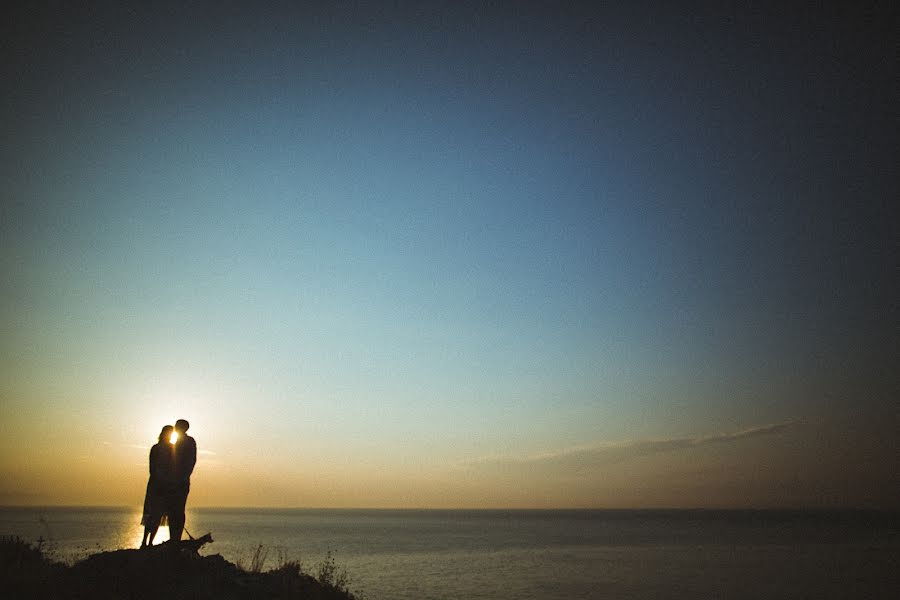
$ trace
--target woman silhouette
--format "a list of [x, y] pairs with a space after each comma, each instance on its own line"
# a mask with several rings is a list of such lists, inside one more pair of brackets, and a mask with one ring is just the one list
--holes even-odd
[[152, 546], [155, 536], [160, 525], [167, 525], [166, 502], [166, 497], [172, 476], [173, 460], [173, 447], [170, 440], [174, 427], [166, 424], [162, 429], [159, 435], [158, 442], [151, 448], [149, 456], [149, 470], [150, 474], [146, 491], [141, 524], [145, 526], [141, 547]]

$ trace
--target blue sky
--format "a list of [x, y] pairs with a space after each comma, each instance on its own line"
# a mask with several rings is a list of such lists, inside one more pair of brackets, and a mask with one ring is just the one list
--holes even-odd
[[[897, 458], [884, 455], [897, 414], [895, 313], [896, 229], [888, 200], [896, 194], [895, 143], [883, 128], [892, 106], [882, 89], [890, 74], [877, 19], [828, 13], [762, 15], [751, 11], [592, 10], [533, 5], [425, 6], [415, 10], [249, 8], [232, 5], [156, 11], [117, 7], [24, 15], [9, 26], [3, 179], [3, 362], [4, 468], [14, 481], [24, 439], [53, 430], [60, 439], [47, 445], [47, 462], [76, 446], [85, 463], [132, 470], [137, 482], [143, 458], [102, 448], [149, 445], [165, 419], [190, 418], [209, 462], [206, 504], [436, 505], [453, 489], [453, 505], [526, 505], [703, 504], [703, 494], [722, 488], [721, 503], [740, 504], [742, 484], [686, 472], [705, 493], [649, 484], [690, 452], [712, 462], [723, 446], [740, 446], [728, 463], [735, 469], [759, 463], [765, 440], [782, 450], [766, 459], [795, 469], [757, 482], [757, 504], [885, 504], [888, 495], [852, 493], [845, 477], [826, 473], [795, 483], [825, 439], [839, 438], [874, 459], [869, 484], [890, 472]], [[570, 455], [606, 446], [659, 448], [636, 481], [624, 478], [615, 493], [601, 484], [623, 474], [556, 465], [568, 495], [550, 492], [513, 468], [508, 488], [482, 480], [481, 467]], [[48, 487], [37, 495], [44, 502], [98, 502], [92, 495], [66, 497]], [[833, 424], [850, 416], [869, 436], [856, 441]], [[248, 493], [247, 472], [273, 490], [268, 497]], [[312, 492], [314, 478], [329, 480], [330, 497]], [[850, 469], [856, 454], [834, 459], [836, 472]], [[0, 500], [27, 501], [22, 490], [6, 489]], [[511, 492], [516, 486], [534, 488], [529, 498]], [[680, 444], [712, 436], [723, 443]], [[823, 501], [816, 488], [839, 490]]]

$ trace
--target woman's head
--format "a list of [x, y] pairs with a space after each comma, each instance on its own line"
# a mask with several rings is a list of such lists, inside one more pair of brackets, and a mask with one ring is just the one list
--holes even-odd
[[158, 438], [160, 442], [168, 442], [174, 429], [172, 425], [165, 425], [162, 429], [160, 433]]

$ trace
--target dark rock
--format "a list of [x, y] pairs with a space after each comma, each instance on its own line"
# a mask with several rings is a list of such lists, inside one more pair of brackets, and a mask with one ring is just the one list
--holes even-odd
[[350, 592], [325, 584], [301, 572], [296, 565], [290, 563], [264, 573], [245, 572], [219, 555], [203, 556], [187, 551], [161, 551], [156, 548], [139, 550], [120, 550], [98, 553], [70, 567], [47, 559], [36, 549], [20, 540], [0, 540], [0, 589], [7, 598], [37, 598], [101, 600], [143, 599], [164, 600], [237, 600], [264, 599], [354, 600]]

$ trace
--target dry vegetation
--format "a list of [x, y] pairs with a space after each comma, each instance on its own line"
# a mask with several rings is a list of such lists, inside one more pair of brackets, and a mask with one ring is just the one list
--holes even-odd
[[258, 598], [304, 600], [358, 600], [348, 588], [346, 573], [336, 567], [330, 554], [318, 569], [317, 578], [303, 572], [300, 562], [281, 558], [276, 566], [268, 571], [262, 571], [269, 552], [262, 546], [256, 550], [247, 568], [241, 568], [218, 555], [202, 556], [177, 550], [168, 551], [159, 545], [152, 550], [119, 550], [95, 554], [71, 566], [50, 560], [36, 547], [18, 538], [2, 538], [0, 544], [0, 588], [5, 598], [51, 598], [63, 600], [81, 598], [96, 600], [131, 598], [218, 600], [246, 600]]

